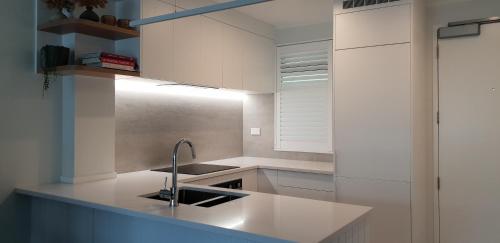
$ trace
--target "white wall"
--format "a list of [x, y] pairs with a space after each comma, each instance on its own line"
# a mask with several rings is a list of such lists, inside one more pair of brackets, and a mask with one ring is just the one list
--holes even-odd
[[[333, 35], [333, 24], [330, 22], [326, 23], [312, 25], [296, 27], [291, 28], [279, 29], [276, 30], [276, 43], [279, 45], [297, 43], [313, 41], [321, 40], [332, 39]], [[332, 20], [333, 18], [333, 10], [332, 12]]]
[[3, 33], [0, 42], [0, 182], [0, 242], [29, 242], [29, 222], [26, 217], [29, 212], [28, 200], [12, 194], [15, 185], [45, 183], [55, 181], [60, 173], [60, 128], [61, 124], [60, 113], [60, 87], [59, 83], [54, 83], [46, 97], [42, 99], [42, 81], [40, 77], [34, 74], [35, 14], [35, 4], [38, 0], [26, 1], [4, 1], [0, 13], [0, 23]]
[[[500, 16], [500, 1], [496, 0], [442, 0], [438, 1], [431, 1], [427, 10], [428, 19], [427, 28], [428, 32], [427, 39], [427, 70], [428, 80], [434, 80], [433, 76], [435, 69], [434, 63], [432, 61], [435, 57], [435, 31], [437, 27], [445, 26], [449, 22], [488, 17], [495, 16]], [[428, 166], [428, 186], [429, 190], [433, 191], [435, 190], [434, 179], [437, 175], [434, 170], [434, 164]], [[434, 224], [430, 222], [428, 223], [428, 231], [431, 237], [434, 233]], [[429, 208], [433, 208], [435, 197], [429, 197], [427, 202]], [[435, 154], [438, 151], [434, 151]]]
[[500, 1], [496, 0], [465, 0], [461, 1], [442, 1], [442, 3], [429, 4], [430, 8], [428, 12], [430, 16], [431, 24], [445, 24], [451, 21], [457, 21], [469, 19], [474, 19], [486, 17], [499, 16], [500, 12]]

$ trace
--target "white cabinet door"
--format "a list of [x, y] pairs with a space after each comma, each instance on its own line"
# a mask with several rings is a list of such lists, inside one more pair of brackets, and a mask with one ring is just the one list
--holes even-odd
[[337, 175], [347, 177], [382, 179], [391, 180], [410, 181], [411, 117], [410, 44], [394, 45], [336, 51], [335, 80], [335, 117], [335, 142]]
[[336, 177], [335, 185], [336, 187], [336, 201], [342, 203], [354, 204], [373, 207], [374, 208], [370, 215], [368, 222], [370, 226], [370, 242], [375, 243], [407, 243], [411, 242], [411, 218], [410, 195], [410, 183], [404, 182], [352, 178]]
[[335, 201], [334, 182], [333, 175], [330, 176], [321, 174], [309, 173], [294, 172], [270, 169], [259, 169], [257, 173], [258, 187], [258, 191], [261, 192], [282, 195], [305, 198], [320, 200], [331, 201]]
[[[164, 22], [147, 25], [141, 27], [141, 76], [145, 78], [164, 80], [174, 80], [174, 67], [173, 63], [174, 59], [173, 54], [174, 49], [173, 30], [173, 26], [172, 21], [166, 21]], [[151, 17], [174, 12], [174, 8], [170, 5], [159, 1], [142, 1], [142, 18]]]
[[179, 83], [200, 85], [204, 85], [202, 72], [203, 62], [202, 54], [203, 40], [201, 37], [202, 29], [202, 16], [195, 16], [178, 19], [173, 21], [174, 25], [173, 27], [174, 35], [174, 45], [175, 49], [173, 50], [174, 58], [174, 81]]
[[273, 93], [275, 90], [276, 68], [276, 47], [273, 41], [263, 37], [261, 37], [251, 33], [245, 33], [244, 51], [243, 78], [243, 89], [257, 93]]
[[243, 63], [244, 45], [243, 47], [245, 33], [243, 31], [231, 26], [225, 25], [223, 38], [224, 36], [223, 65], [223, 88], [232, 89], [243, 89]]
[[409, 4], [403, 5], [363, 11], [335, 15], [335, 37], [336, 49], [344, 49], [380, 45], [410, 42], [411, 36], [411, 8]]
[[258, 183], [257, 182], [258, 188], [258, 192], [268, 193], [273, 194], [277, 194], [276, 188], [277, 184], [277, 170], [265, 169], [258, 169], [257, 173], [257, 177]]
[[287, 187], [291, 187], [321, 191], [327, 191], [334, 192], [334, 176], [330, 175], [310, 173], [297, 172], [287, 171], [283, 171], [279, 170], [277, 175], [278, 179], [277, 181], [278, 185]]
[[223, 61], [223, 56], [224, 24], [212, 19], [206, 17], [202, 17], [202, 39], [203, 43], [201, 56], [202, 60], [202, 67], [201, 71], [203, 84], [206, 86], [218, 88], [222, 87]]
[[335, 201], [335, 193], [332, 191], [322, 191], [306, 189], [293, 187], [279, 186], [277, 190], [276, 194], [294, 197], [297, 197], [311, 199], [317, 200], [328, 201], [332, 202]]

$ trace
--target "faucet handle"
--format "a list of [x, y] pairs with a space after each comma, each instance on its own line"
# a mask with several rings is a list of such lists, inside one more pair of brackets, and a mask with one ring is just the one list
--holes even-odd
[[164, 188], [160, 190], [159, 195], [160, 198], [165, 199], [171, 199], [171, 190], [167, 189], [168, 177], [169, 176], [165, 176], [164, 184]]
[[171, 195], [171, 191], [167, 189], [161, 189], [158, 196], [162, 199], [167, 199], [171, 200], [172, 196]]

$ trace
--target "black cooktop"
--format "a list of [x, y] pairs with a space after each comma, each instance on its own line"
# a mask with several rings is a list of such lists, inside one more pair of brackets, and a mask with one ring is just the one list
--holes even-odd
[[[181, 174], [196, 175], [200, 175], [204, 174], [233, 169], [239, 168], [240, 167], [232, 166], [215, 165], [209, 164], [189, 164], [185, 165], [182, 165], [178, 166], [178, 173]], [[172, 167], [167, 167], [169, 168], [165, 168], [155, 169], [151, 171], [168, 172], [172, 172]]]

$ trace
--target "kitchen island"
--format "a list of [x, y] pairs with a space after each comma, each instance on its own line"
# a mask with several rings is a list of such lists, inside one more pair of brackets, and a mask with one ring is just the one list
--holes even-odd
[[[32, 197], [32, 220], [33, 242], [157, 242], [343, 242], [364, 243], [367, 238], [366, 221], [371, 208], [367, 207], [256, 192], [225, 189], [185, 183], [180, 183], [181, 187], [202, 190], [214, 190], [245, 195], [241, 198], [211, 207], [203, 207], [181, 204], [176, 208], [170, 208], [167, 202], [143, 197], [162, 188], [165, 176], [171, 177], [169, 173], [149, 171], [141, 171], [121, 174], [115, 179], [79, 184], [52, 184], [33, 186], [17, 187], [17, 193]], [[179, 174], [179, 181], [190, 181], [197, 176]], [[253, 163], [248, 166], [266, 166]]]

